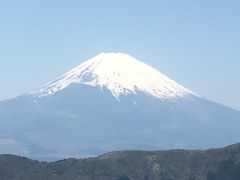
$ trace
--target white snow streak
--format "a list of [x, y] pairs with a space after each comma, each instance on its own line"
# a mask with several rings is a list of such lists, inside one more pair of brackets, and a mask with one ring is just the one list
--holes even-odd
[[81, 64], [72, 70], [68, 72], [53, 82], [47, 85], [40, 89], [34, 91], [30, 93], [36, 95], [40, 97], [51, 95], [61, 90], [73, 83], [84, 84], [92, 86], [96, 86], [105, 87], [110, 90], [114, 97], [118, 99], [121, 94], [125, 95], [131, 93], [137, 94], [139, 91], [155, 97], [160, 99], [180, 97], [190, 94], [197, 95], [180, 85], [175, 82], [148, 65], [139, 61], [131, 56], [121, 53], [101, 53], [95, 57]]

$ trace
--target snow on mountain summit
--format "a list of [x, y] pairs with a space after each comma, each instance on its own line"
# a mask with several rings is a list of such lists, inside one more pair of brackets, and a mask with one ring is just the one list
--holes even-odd
[[107, 88], [111, 92], [114, 97], [118, 99], [121, 94], [127, 94], [131, 93], [135, 94], [139, 91], [144, 93], [161, 99], [178, 97], [182, 97], [189, 94], [196, 94], [178, 84], [161, 73], [148, 65], [137, 60], [129, 55], [121, 53], [102, 53], [81, 64], [60, 77], [51, 83], [47, 85], [42, 88], [36, 90], [31, 93], [40, 97], [51, 95], [67, 87], [72, 83], [83, 84], [93, 86], [98, 86]]

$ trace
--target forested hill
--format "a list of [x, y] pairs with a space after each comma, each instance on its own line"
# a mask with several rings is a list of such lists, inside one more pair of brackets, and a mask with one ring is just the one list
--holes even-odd
[[206, 180], [240, 180], [240, 144], [235, 144], [224, 148], [203, 151], [193, 150], [179, 150], [157, 151], [127, 151], [111, 152], [95, 158], [77, 159], [67, 159], [51, 163], [35, 161], [27, 158], [10, 155], [0, 155], [0, 179], [3, 180], [80, 180], [176, 180]]

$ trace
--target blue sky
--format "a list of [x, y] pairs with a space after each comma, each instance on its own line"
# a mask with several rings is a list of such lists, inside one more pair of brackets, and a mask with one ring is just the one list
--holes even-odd
[[38, 87], [50, 81], [89, 58], [94, 56], [101, 52], [122, 52], [127, 53], [153, 66], [174, 80], [203, 96], [215, 101], [240, 110], [240, 10], [240, 0], [203, 0], [199, 1], [191, 0], [130, 0], [87, 0], [43, 0], [39, 1], [35, 0], [9, 1], [1, 1], [0, 10], [0, 100], [11, 98]]

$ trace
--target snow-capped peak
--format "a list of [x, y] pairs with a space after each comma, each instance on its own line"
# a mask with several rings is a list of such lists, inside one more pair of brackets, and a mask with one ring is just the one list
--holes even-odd
[[196, 94], [187, 89], [180, 85], [175, 82], [148, 65], [137, 60], [129, 55], [121, 53], [102, 53], [85, 62], [63, 75], [53, 82], [31, 93], [40, 97], [44, 96], [51, 95], [65, 88], [73, 83], [84, 84], [92, 86], [96, 86], [105, 87], [110, 91], [111, 91], [112, 95], [118, 99], [121, 94], [125, 94], [133, 93], [135, 94], [139, 91], [155, 97], [161, 99], [178, 97], [182, 97], [189, 94]]

